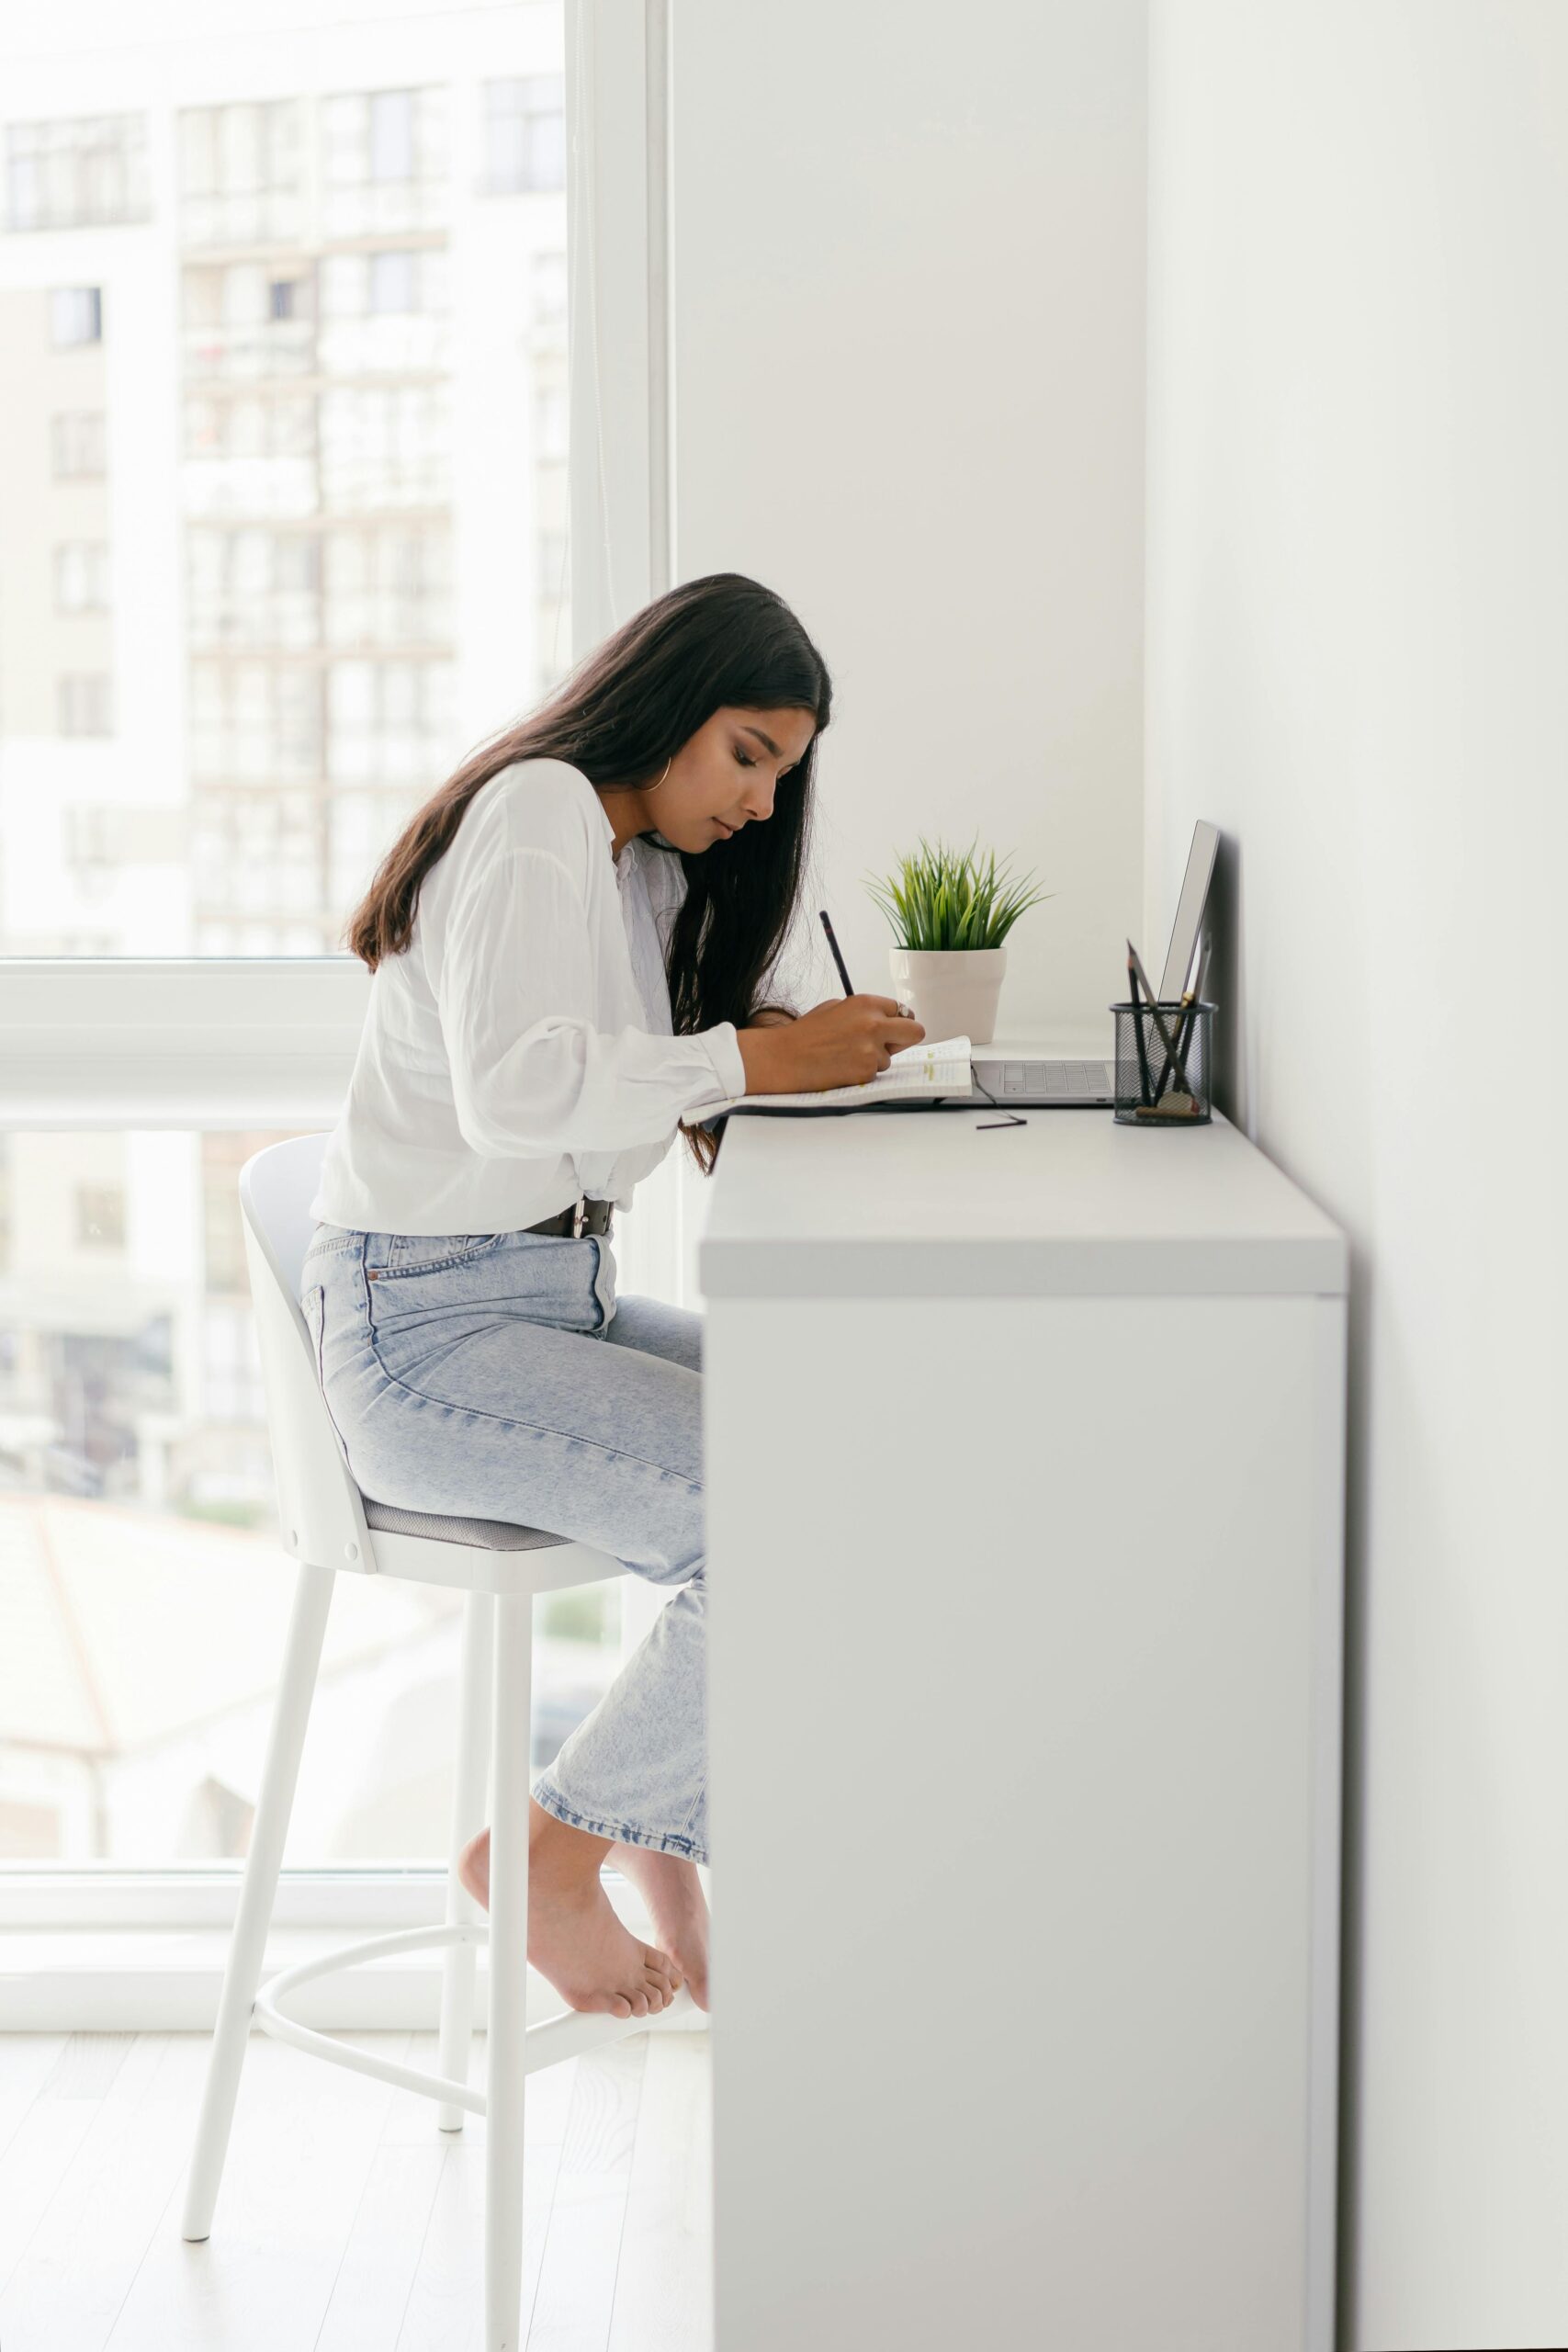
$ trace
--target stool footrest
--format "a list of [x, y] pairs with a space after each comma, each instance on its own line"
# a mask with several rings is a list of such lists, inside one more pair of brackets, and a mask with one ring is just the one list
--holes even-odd
[[[464, 2083], [379, 2058], [286, 2016], [277, 2005], [287, 1994], [317, 1978], [398, 1952], [487, 1940], [488, 1929], [484, 1922], [465, 1922], [399, 1931], [344, 1948], [278, 1973], [258, 1990], [253, 2010], [254, 2022], [270, 2035], [314, 2056], [481, 2116], [487, 2111], [485, 2093]], [[684, 1987], [672, 2004], [656, 2016], [626, 2018], [569, 2010], [527, 2029], [525, 2038], [525, 2072], [531, 2073], [629, 2033], [657, 2028], [694, 2006]]]

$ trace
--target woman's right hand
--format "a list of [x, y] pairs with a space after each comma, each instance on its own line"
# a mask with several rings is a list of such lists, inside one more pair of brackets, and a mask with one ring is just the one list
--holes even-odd
[[919, 1021], [901, 1015], [897, 1001], [885, 997], [857, 994], [826, 1001], [792, 1022], [739, 1030], [738, 1035], [750, 1094], [812, 1091], [863, 1082], [888, 1067], [893, 1053], [919, 1042], [927, 1034]]

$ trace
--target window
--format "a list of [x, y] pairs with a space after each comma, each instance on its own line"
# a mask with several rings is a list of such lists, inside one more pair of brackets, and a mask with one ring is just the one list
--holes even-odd
[[258, 523], [250, 526], [193, 526], [186, 535], [186, 610], [192, 649], [223, 646], [307, 648], [319, 644], [321, 635], [320, 538], [312, 532]]
[[151, 217], [147, 161], [147, 125], [145, 114], [126, 114], [11, 124], [6, 129], [6, 228], [12, 232], [71, 229], [147, 221]]
[[67, 542], [55, 548], [55, 604], [58, 613], [107, 612], [109, 605], [109, 578], [108, 548], [101, 542]]
[[191, 756], [193, 778], [198, 785], [317, 779], [322, 768], [321, 691], [319, 672], [312, 667], [245, 655], [225, 662], [203, 656], [191, 662]]
[[75, 1240], [79, 1248], [122, 1250], [125, 1240], [124, 1193], [119, 1186], [97, 1183], [77, 1184], [73, 1190], [76, 1205]]
[[[237, 1203], [238, 1167], [272, 1136], [265, 1132], [62, 1132], [0, 1137], [0, 1172], [10, 1211], [3, 1263], [8, 1340], [0, 1373], [0, 1860], [186, 1863], [243, 1855], [254, 1810], [293, 1585], [281, 1549]], [[335, 1591], [287, 1857], [294, 1864], [434, 1860], [446, 1851], [461, 1595], [345, 1574]], [[538, 1610], [534, 1760], [542, 1766], [607, 1686], [618, 1666], [618, 1586], [560, 1594]]]
[[52, 417], [51, 434], [52, 469], [55, 480], [101, 478], [106, 472], [105, 413], [99, 411], [61, 413]]
[[333, 647], [394, 646], [400, 643], [450, 646], [452, 635], [451, 592], [453, 553], [450, 528], [445, 522], [412, 523], [401, 526], [395, 524], [346, 524], [328, 528], [321, 540], [324, 566], [324, 636]]
[[320, 368], [328, 375], [357, 376], [447, 370], [451, 364], [448, 311], [448, 264], [445, 237], [434, 237], [423, 246], [329, 254], [321, 268], [321, 312], [318, 348]]
[[333, 96], [326, 100], [322, 115], [322, 220], [328, 235], [334, 237], [429, 226], [446, 220], [451, 213], [448, 140], [451, 97], [447, 87], [434, 85], [416, 88]]
[[[571, 659], [564, 408], [536, 401], [537, 369], [566, 385], [561, 0], [471, 14], [458, 60], [440, 13], [394, 17], [396, 89], [344, 86], [342, 46], [277, 48], [265, 100], [250, 94], [240, 49], [170, 31], [125, 0], [114, 64], [119, 102], [168, 166], [173, 204], [144, 210], [134, 245], [138, 278], [175, 290], [173, 316], [139, 305], [106, 370], [104, 306], [130, 249], [108, 218], [80, 222], [65, 261], [0, 232], [0, 441], [27, 469], [0, 502], [0, 946], [7, 1052], [19, 1036], [62, 1115], [0, 1130], [0, 1860], [141, 1867], [236, 1859], [247, 1839], [292, 1583], [280, 1551], [234, 1182], [242, 1159], [270, 1136], [327, 1124], [352, 1066], [367, 977], [344, 951], [343, 922], [395, 832], [470, 746], [522, 710]], [[445, 1850], [458, 1615], [451, 1601], [358, 1579], [340, 1585], [288, 1861], [421, 1866]], [[540, 1609], [535, 1759], [542, 1764], [616, 1670], [618, 1586]], [[91, 617], [95, 557], [64, 560], [67, 610], [55, 609], [56, 549], [112, 548], [137, 598], [136, 692], [118, 696], [118, 622]], [[517, 81], [515, 159], [494, 172], [534, 201], [475, 202], [488, 174], [484, 86]], [[607, 156], [604, 225], [636, 217], [645, 180]], [[175, 512], [142, 532], [137, 501], [174, 455]], [[610, 348], [636, 273], [611, 272], [603, 324]], [[629, 1283], [678, 1289], [672, 1247], [651, 1281], [628, 1236]], [[375, 15], [355, 21], [361, 57], [393, 56]], [[623, 594], [637, 587], [637, 556], [616, 566]]]
[[504, 78], [485, 85], [485, 187], [491, 194], [557, 191], [565, 187], [565, 113], [564, 77], [557, 75]]
[[407, 181], [415, 175], [415, 131], [414, 94], [409, 91], [374, 93], [367, 102], [368, 177], [379, 181]]
[[295, 97], [265, 102], [241, 101], [178, 111], [176, 141], [180, 239], [186, 247], [300, 237], [304, 227], [304, 102]]
[[54, 289], [51, 295], [51, 339], [56, 347], [99, 343], [102, 338], [101, 289], [93, 288]]
[[266, 379], [310, 373], [316, 365], [315, 328], [306, 290], [295, 294], [288, 308], [280, 311], [274, 300], [275, 279], [269, 266], [255, 260], [191, 263], [182, 270], [182, 353], [186, 379]]
[[531, 275], [533, 323], [536, 331], [555, 328], [564, 329], [567, 317], [567, 258], [564, 252], [547, 251], [534, 254]]
[[107, 674], [97, 673], [70, 673], [61, 675], [57, 682], [58, 732], [64, 737], [107, 737], [112, 733], [111, 701], [111, 680]]
[[372, 511], [387, 507], [446, 505], [452, 497], [452, 446], [450, 401], [446, 384], [428, 386], [344, 388], [324, 391], [321, 397], [319, 471], [321, 503], [328, 509]]
[[275, 382], [255, 390], [243, 387], [194, 395], [184, 402], [183, 502], [187, 517], [197, 518], [231, 514], [246, 516], [309, 516], [319, 503], [317, 397]]
[[415, 784], [429, 772], [433, 750], [448, 737], [453, 679], [451, 662], [443, 660], [387, 662], [345, 659], [333, 662], [327, 673], [328, 771], [333, 783]]

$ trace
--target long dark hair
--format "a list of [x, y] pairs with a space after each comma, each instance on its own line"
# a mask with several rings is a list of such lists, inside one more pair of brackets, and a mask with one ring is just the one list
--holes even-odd
[[[817, 729], [804, 755], [778, 783], [772, 815], [698, 854], [654, 842], [685, 869], [686, 893], [665, 950], [674, 1034], [687, 1035], [728, 1020], [743, 1028], [766, 1006], [758, 1001], [762, 979], [788, 931], [806, 868], [818, 738], [830, 718], [831, 684], [825, 663], [795, 616], [776, 594], [739, 573], [716, 573], [683, 583], [647, 605], [593, 650], [538, 708], [474, 750], [412, 817], [387, 853], [344, 932], [348, 947], [371, 968], [410, 945], [422, 878], [451, 844], [468, 802], [488, 780], [518, 761], [543, 756], [572, 763], [592, 785], [640, 786], [655, 783], [666, 763], [720, 707], [798, 708], [812, 712]], [[687, 1128], [687, 1140], [700, 1166], [711, 1167], [715, 1147], [706, 1130]]]

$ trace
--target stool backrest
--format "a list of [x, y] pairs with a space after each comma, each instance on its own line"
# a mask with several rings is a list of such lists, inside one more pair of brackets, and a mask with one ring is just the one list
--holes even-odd
[[253, 1156], [240, 1170], [239, 1191], [283, 1543], [295, 1556], [313, 1566], [369, 1573], [377, 1565], [359, 1489], [348, 1466], [321, 1389], [314, 1340], [299, 1302], [305, 1254], [314, 1225], [308, 1205], [316, 1192], [327, 1137], [310, 1134], [269, 1146]]

